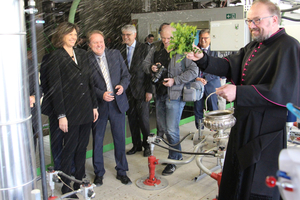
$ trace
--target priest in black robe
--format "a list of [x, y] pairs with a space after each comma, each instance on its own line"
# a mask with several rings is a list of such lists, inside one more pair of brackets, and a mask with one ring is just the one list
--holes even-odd
[[235, 126], [231, 128], [220, 187], [218, 200], [246, 200], [250, 199], [257, 200], [275, 200], [280, 199], [280, 194], [278, 188], [270, 188], [266, 186], [265, 181], [267, 176], [275, 176], [278, 169], [278, 159], [280, 151], [287, 146], [286, 126], [287, 110], [285, 105], [290, 102], [298, 106], [300, 105], [300, 88], [299, 84], [300, 74], [300, 46], [298, 41], [292, 37], [286, 34], [285, 29], [279, 29], [280, 19], [280, 11], [278, 7], [268, 0], [258, 0], [253, 3], [248, 13], [246, 22], [251, 33], [253, 41], [248, 44], [236, 54], [229, 55], [223, 59], [211, 57], [204, 53], [188, 53], [187, 58], [194, 60], [201, 69], [208, 73], [227, 77], [233, 84], [227, 84], [217, 89], [217, 94], [229, 101], [234, 101], [236, 122]]

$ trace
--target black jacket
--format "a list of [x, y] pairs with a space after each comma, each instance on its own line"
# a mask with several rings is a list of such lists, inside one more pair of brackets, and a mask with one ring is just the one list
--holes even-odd
[[[145, 73], [143, 69], [143, 65], [142, 64], [144, 60], [148, 53], [148, 49], [147, 45], [136, 41], [136, 44], [134, 52], [132, 58], [131, 65], [129, 71], [129, 72], [131, 76], [129, 88], [126, 91], [128, 95], [130, 89], [131, 93], [135, 99], [141, 99], [145, 100], [145, 93], [152, 93], [152, 91], [151, 76]], [[121, 46], [120, 50], [127, 67], [128, 69], [127, 56], [126, 46], [125, 44]]]
[[[130, 78], [130, 74], [129, 74], [123, 59], [119, 51], [115, 49], [109, 49], [105, 48], [105, 54], [108, 65], [109, 72], [111, 80], [112, 86], [114, 89], [118, 85], [122, 85], [124, 92], [120, 95], [115, 95], [115, 101], [119, 109], [120, 113], [125, 113], [129, 107], [127, 97], [125, 92], [129, 84]], [[98, 110], [100, 115], [109, 112], [107, 104], [109, 103], [103, 100], [103, 94], [107, 91], [105, 80], [101, 70], [93, 52], [89, 52], [89, 64], [92, 71], [92, 75], [96, 94], [99, 107]]]
[[78, 65], [77, 65], [63, 48], [59, 48], [52, 53], [43, 63], [41, 69], [41, 79], [44, 95], [42, 106], [42, 113], [48, 115], [54, 114], [57, 118], [60, 115], [66, 115], [69, 125], [78, 125], [91, 122], [93, 121], [93, 108], [97, 108], [97, 102], [90, 70], [88, 63], [86, 51], [78, 48], [74, 49]]

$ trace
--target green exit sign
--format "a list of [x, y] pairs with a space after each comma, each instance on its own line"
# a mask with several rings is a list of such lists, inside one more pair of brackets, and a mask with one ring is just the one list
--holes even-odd
[[226, 19], [236, 19], [236, 13], [229, 13], [227, 14], [226, 15]]

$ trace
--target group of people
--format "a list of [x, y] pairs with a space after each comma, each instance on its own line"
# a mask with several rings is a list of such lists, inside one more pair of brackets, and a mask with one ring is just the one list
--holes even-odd
[[[69, 175], [74, 175], [76, 179], [81, 180], [85, 175], [85, 156], [91, 129], [93, 134], [93, 161], [95, 176], [94, 183], [98, 186], [103, 185], [103, 177], [105, 173], [103, 155], [103, 141], [107, 124], [109, 120], [114, 143], [117, 177], [123, 184], [128, 185], [132, 183], [126, 173], [128, 169], [125, 148], [125, 113], [127, 113], [133, 142], [133, 148], [127, 152], [128, 156], [144, 149], [144, 156], [150, 156], [151, 153], [147, 139], [150, 134], [149, 115], [149, 102], [152, 98], [152, 86], [150, 80], [150, 76], [143, 72], [142, 63], [148, 52], [147, 44], [136, 42], [136, 28], [132, 25], [127, 25], [122, 28], [122, 38], [124, 43], [119, 50], [106, 48], [103, 32], [96, 30], [90, 32], [87, 38], [90, 51], [86, 51], [80, 48], [74, 48], [77, 40], [77, 36], [79, 31], [77, 25], [67, 22], [60, 24], [52, 39], [52, 43], [57, 49], [50, 54], [44, 56], [41, 68], [41, 82], [44, 94], [41, 112], [49, 117], [51, 140], [51, 148], [55, 170], [60, 170]], [[61, 177], [64, 184], [62, 188], [63, 194], [71, 191], [69, 178]], [[80, 184], [74, 183], [73, 187], [75, 190], [80, 188]], [[141, 138], [141, 131], [143, 135], [143, 142]]]
[[[189, 52], [181, 62], [175, 62], [184, 56], [177, 54], [171, 58], [168, 48], [174, 29], [167, 23], [162, 24], [159, 31], [161, 40], [149, 46], [136, 40], [136, 28], [132, 25], [126, 25], [121, 29], [123, 42], [119, 49], [106, 49], [104, 33], [97, 30], [91, 31], [87, 37], [90, 52], [75, 47], [78, 31], [78, 26], [67, 22], [60, 24], [51, 41], [58, 49], [44, 57], [41, 69], [41, 79], [44, 95], [41, 112], [49, 116], [51, 137], [51, 146], [55, 169], [60, 170], [69, 175], [74, 174], [75, 178], [81, 180], [85, 175], [85, 155], [91, 129], [93, 134], [93, 163], [95, 175], [94, 183], [98, 186], [102, 185], [105, 172], [103, 156], [103, 141], [107, 124], [109, 120], [115, 149], [116, 178], [126, 185], [133, 183], [127, 175], [128, 167], [126, 156], [144, 150], [143, 155], [150, 157], [151, 153], [147, 139], [150, 133], [149, 118], [149, 102], [155, 93], [157, 132], [158, 136], [166, 136], [168, 141], [177, 151], [169, 150], [168, 159], [182, 160], [179, 129], [179, 123], [185, 103], [182, 99], [182, 91], [185, 83], [198, 79], [205, 84], [207, 92], [216, 91], [216, 94], [230, 102], [234, 101], [236, 124], [231, 130], [219, 193], [219, 199], [280, 199], [278, 189], [265, 187], [264, 180], [267, 175], [275, 175], [278, 168], [277, 160], [280, 150], [286, 147], [286, 134], [285, 130], [286, 112], [285, 104], [291, 102], [299, 106], [300, 77], [299, 56], [300, 45], [295, 39], [287, 35], [283, 28], [279, 28], [280, 18], [280, 9], [268, 0], [256, 0], [249, 11], [246, 22], [254, 40], [234, 54], [221, 58], [213, 57], [209, 47], [209, 30], [203, 30], [200, 34], [200, 47], [194, 47], [203, 50], [197, 53]], [[125, 113], [127, 113], [133, 146], [126, 154], [125, 150]], [[220, 81], [220, 77], [226, 77], [233, 83], [222, 86], [216, 84], [208, 84], [214, 80]], [[176, 169], [175, 164], [168, 164], [163, 171], [162, 175], [172, 175]], [[63, 177], [65, 184], [62, 188], [62, 193], [71, 192], [70, 181]], [[203, 101], [195, 102], [195, 111], [203, 111]], [[215, 94], [209, 108], [214, 110], [217, 97]], [[204, 113], [195, 113], [200, 120]], [[75, 183], [72, 188], [79, 189], [80, 185]], [[194, 120], [199, 129], [198, 120]], [[144, 136], [142, 141], [140, 132]], [[160, 71], [162, 65], [165, 69]]]

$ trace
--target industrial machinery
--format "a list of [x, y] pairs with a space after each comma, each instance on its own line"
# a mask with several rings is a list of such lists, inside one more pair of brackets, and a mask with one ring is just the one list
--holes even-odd
[[[49, 186], [51, 190], [51, 194], [48, 199], [48, 200], [52, 200], [56, 199], [58, 200], [67, 198], [74, 194], [80, 194], [85, 198], [83, 199], [89, 200], [95, 197], [96, 194], [95, 193], [93, 189], [95, 186], [95, 185], [90, 183], [90, 181], [86, 179], [87, 180], [80, 181], [82, 180], [77, 180], [71, 177], [60, 171], [54, 171], [54, 169], [53, 167], [49, 167], [47, 173], [47, 179]], [[71, 180], [76, 183], [79, 183], [80, 185], [80, 189], [70, 192], [65, 194], [60, 197], [55, 196], [54, 193], [55, 187], [55, 183], [59, 182], [61, 176], [63, 176]]]
[[[201, 170], [213, 178], [220, 182], [221, 174], [216, 174], [212, 172], [212, 171], [208, 169], [202, 164], [202, 160], [204, 156], [212, 156], [216, 158], [218, 163], [220, 163], [219, 160], [224, 160], [225, 148], [227, 144], [226, 139], [222, 138], [222, 139], [215, 137], [215, 133], [211, 131], [207, 131], [213, 134], [201, 134], [200, 139], [198, 136], [194, 135], [193, 143], [198, 143], [194, 147], [192, 152], [182, 152], [180, 153], [192, 155], [186, 159], [181, 160], [163, 159], [157, 159], [153, 154], [154, 146], [156, 145], [166, 149], [177, 151], [179, 150], [169, 147], [169, 148], [159, 144], [162, 141], [168, 145], [172, 146], [163, 139], [154, 135], [148, 137], [148, 142], [150, 143], [152, 155], [148, 157], [149, 176], [143, 177], [136, 181], [136, 185], [140, 188], [148, 190], [155, 190], [162, 189], [168, 186], [167, 180], [161, 177], [155, 177], [155, 166], [159, 164], [173, 164], [180, 165], [187, 164], [191, 162], [195, 159], [198, 166]], [[180, 143], [190, 135], [193, 133], [188, 133], [180, 142]]]
[[[218, 169], [222, 168], [224, 161], [225, 155], [228, 139], [228, 134], [225, 134], [223, 131], [234, 126], [236, 120], [233, 114], [233, 110], [232, 108], [228, 110], [218, 110], [206, 113], [204, 118], [200, 121], [200, 125], [199, 130], [195, 135], [193, 132], [193, 141], [194, 147], [192, 152], [183, 152], [171, 147], [179, 144], [169, 144], [162, 138], [152, 135], [148, 137], [148, 142], [151, 147], [151, 156], [148, 157], [149, 176], [141, 178], [136, 182], [137, 186], [143, 189], [150, 190], [155, 190], [164, 188], [168, 185], [167, 181], [163, 178], [155, 176], [155, 165], [160, 164], [166, 163], [171, 164], [187, 164], [196, 159], [197, 166], [200, 168], [200, 175], [194, 179], [198, 181], [206, 175], [208, 175], [217, 181], [219, 186], [221, 180], [222, 172], [216, 173], [212, 172]], [[188, 158], [183, 160], [161, 159], [157, 159], [153, 154], [155, 144], [163, 148], [180, 152], [184, 154], [188, 154], [192, 155]], [[214, 156], [218, 162], [215, 168], [209, 169], [203, 165], [202, 161], [205, 156]], [[167, 144], [169, 148], [158, 144], [162, 141]], [[183, 138], [178, 142], [180, 143], [185, 139], [192, 133], [190, 133]], [[204, 126], [211, 130], [205, 131], [201, 128]], [[209, 98], [210, 96], [206, 97]]]

